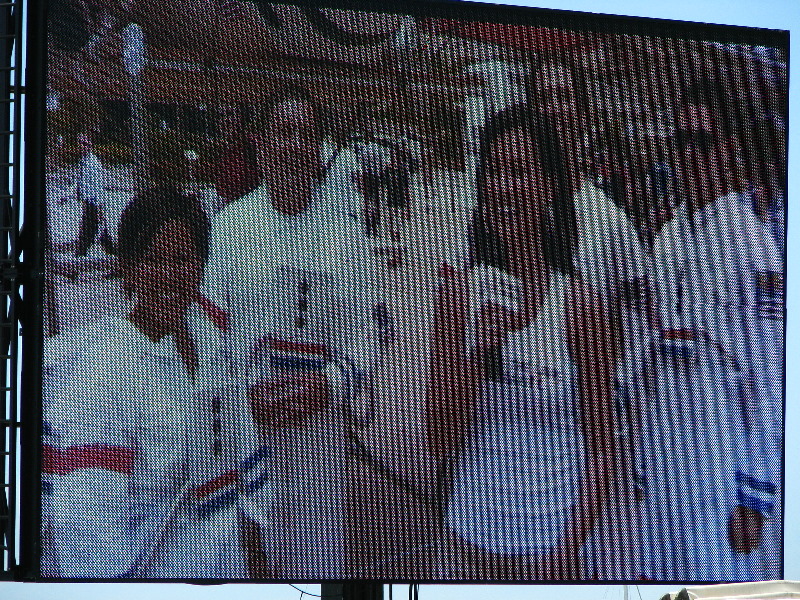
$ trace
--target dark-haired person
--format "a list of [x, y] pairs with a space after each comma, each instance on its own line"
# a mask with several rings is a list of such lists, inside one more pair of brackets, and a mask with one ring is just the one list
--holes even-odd
[[[571, 223], [561, 149], [552, 127], [524, 105], [515, 105], [489, 120], [482, 138], [478, 177], [478, 202], [474, 226], [476, 265], [464, 274], [445, 271], [435, 319], [427, 428], [431, 447], [449, 477], [444, 513], [448, 532], [441, 557], [442, 578], [514, 580], [582, 578], [581, 549], [601, 515], [608, 494], [614, 461], [612, 377], [616, 354], [610, 329], [597, 294], [573, 275]], [[549, 225], [551, 209], [558, 220]]]
[[624, 303], [628, 293], [647, 277], [647, 255], [634, 225], [624, 210], [602, 190], [590, 170], [585, 150], [591, 131], [591, 96], [583, 86], [577, 72], [567, 64], [546, 59], [533, 70], [531, 85], [530, 102], [540, 111], [548, 115], [556, 126], [564, 150], [566, 174], [570, 182], [576, 217], [577, 241], [574, 257], [575, 267], [580, 275], [600, 291], [603, 299], [615, 304]]
[[254, 417], [265, 445], [271, 449], [270, 496], [250, 505], [250, 515], [255, 525], [247, 539], [252, 551], [251, 574], [256, 577], [300, 578], [340, 577], [343, 572], [345, 522], [343, 516], [345, 450], [351, 425], [369, 418], [366, 408], [353, 405], [377, 348], [377, 338], [370, 326], [375, 288], [367, 238], [352, 206], [364, 201], [351, 195], [352, 187], [333, 185], [321, 176], [320, 151], [321, 126], [319, 112], [311, 97], [301, 90], [287, 90], [261, 106], [258, 115], [262, 129], [255, 148], [262, 181], [258, 189], [228, 205], [214, 220], [210, 265], [203, 286], [208, 297], [231, 315], [232, 359], [239, 378], [247, 387]]
[[[747, 191], [747, 154], [736, 150], [737, 127], [754, 125], [734, 122], [723, 93], [710, 87], [693, 89], [677, 109], [673, 161], [681, 204], [658, 233], [653, 245], [653, 271], [661, 327], [655, 355], [655, 401], [645, 405], [639, 456], [644, 477], [643, 532], [648, 534], [643, 576], [655, 579], [753, 580], [778, 576], [780, 553], [762, 534], [767, 521], [779, 517], [782, 434], [783, 264], [773, 235], [754, 213]], [[670, 531], [669, 539], [682, 548], [681, 554], [663, 551], [664, 538], [656, 531]], [[678, 428], [693, 435], [680, 436], [678, 451], [667, 452]], [[665, 488], [683, 490], [680, 502], [662, 495]]]
[[[648, 281], [650, 258], [633, 223], [617, 198], [613, 198], [604, 191], [586, 150], [590, 143], [603, 141], [591, 139], [597, 127], [596, 115], [601, 114], [579, 68], [568, 60], [558, 60], [551, 55], [532, 66], [529, 102], [554, 122], [563, 149], [565, 173], [571, 189], [571, 202], [574, 207], [577, 239], [573, 259], [576, 274], [597, 291], [611, 314], [614, 330], [622, 337], [620, 359], [615, 376], [615, 385], [625, 385], [633, 380], [636, 365], [641, 363], [650, 336], [651, 318], [651, 296]], [[627, 526], [631, 520], [627, 507], [633, 499], [632, 473], [628, 472], [617, 480], [618, 489], [614, 491], [615, 497], [626, 499], [626, 503], [615, 505], [590, 542], [595, 548], [590, 554], [595, 563], [586, 567], [599, 579], [630, 579], [634, 574], [628, 570], [630, 561], [614, 552], [606, 553], [608, 538], [626, 539], [621, 545], [635, 546], [636, 533]], [[620, 451], [624, 454], [631, 454], [629, 441]], [[620, 410], [620, 418], [630, 421], [630, 414]], [[627, 457], [622, 463], [631, 464]]]
[[235, 451], [246, 446], [240, 439], [247, 433], [249, 420], [246, 406], [234, 407], [238, 397], [226, 383], [227, 375], [221, 368], [219, 334], [198, 292], [208, 251], [209, 223], [199, 203], [170, 188], [154, 188], [139, 194], [124, 211], [119, 228], [119, 261], [123, 285], [130, 298], [130, 310], [123, 316], [107, 316], [81, 330], [49, 338], [45, 351], [43, 465], [45, 502], [44, 527], [48, 539], [52, 576], [78, 578], [245, 577], [246, 571], [240, 544], [235, 502], [239, 486], [248, 484], [254, 475], [255, 461], [237, 460]]

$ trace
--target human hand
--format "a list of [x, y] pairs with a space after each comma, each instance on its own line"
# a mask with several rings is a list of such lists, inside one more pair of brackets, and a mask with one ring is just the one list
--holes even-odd
[[731, 546], [735, 552], [743, 554], [748, 554], [760, 546], [765, 518], [760, 512], [738, 504], [731, 515], [728, 522], [728, 535]]
[[254, 420], [260, 426], [267, 429], [285, 428], [299, 425], [311, 415], [321, 410], [327, 405], [328, 397], [327, 379], [323, 373], [293, 373], [269, 377], [251, 386], [248, 390], [248, 395]]

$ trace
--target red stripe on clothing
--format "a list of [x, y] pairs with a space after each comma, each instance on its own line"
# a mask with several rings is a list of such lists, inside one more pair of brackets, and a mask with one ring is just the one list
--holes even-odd
[[131, 448], [98, 444], [77, 446], [62, 449], [44, 444], [42, 450], [42, 472], [52, 474], [64, 475], [82, 469], [97, 468], [129, 475], [133, 470], [134, 452]]
[[225, 487], [237, 481], [239, 477], [239, 471], [235, 469], [223, 474], [195, 488], [194, 495], [198, 498], [204, 498], [210, 495], [216, 491]]
[[693, 329], [666, 329], [661, 332], [662, 339], [675, 340], [687, 340], [692, 341], [698, 339], [698, 332]]
[[230, 326], [230, 315], [224, 310], [212, 302], [211, 300], [201, 294], [197, 301], [198, 304], [201, 309], [217, 328], [222, 331], [227, 332]]

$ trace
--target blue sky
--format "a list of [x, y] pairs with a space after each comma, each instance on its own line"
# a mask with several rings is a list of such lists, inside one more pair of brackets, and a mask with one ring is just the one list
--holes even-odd
[[[800, 294], [795, 286], [800, 282], [800, 240], [798, 231], [796, 202], [800, 195], [800, 132], [797, 58], [800, 54], [800, 2], [792, 0], [530, 0], [503, 3], [549, 8], [781, 29], [791, 31], [790, 118], [788, 246], [787, 395], [786, 431], [789, 442], [786, 452], [785, 578], [800, 580], [800, 446], [793, 443], [794, 433], [800, 429], [800, 360], [794, 365], [795, 352], [800, 353], [800, 326], [796, 316], [800, 311]], [[150, 600], [215, 600], [268, 598], [272, 600], [297, 600], [301, 593], [285, 585], [226, 585], [206, 587], [175, 584], [27, 584], [0, 582], [0, 597], [7, 600], [79, 598], [89, 600], [113, 597], [122, 600], [146, 597]], [[509, 600], [559, 597], [574, 600], [614, 600], [623, 598], [622, 586], [585, 585], [576, 586], [498, 586], [491, 589], [486, 586], [421, 586], [420, 595], [424, 600], [468, 600], [497, 595]], [[657, 600], [664, 592], [676, 590], [679, 586], [639, 586], [642, 600]], [[408, 586], [395, 586], [394, 592], [401, 598]], [[300, 586], [312, 593], [319, 593], [319, 586]], [[631, 598], [638, 600], [637, 590], [631, 589]]]

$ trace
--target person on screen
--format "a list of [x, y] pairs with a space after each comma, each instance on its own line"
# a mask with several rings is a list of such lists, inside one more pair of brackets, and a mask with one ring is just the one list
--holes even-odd
[[[691, 90], [676, 115], [674, 159], [677, 193], [683, 199], [671, 220], [656, 235], [653, 250], [653, 271], [661, 328], [656, 352], [655, 401], [643, 410], [641, 453], [644, 488], [643, 516], [652, 520], [643, 527], [646, 532], [670, 531], [679, 521], [683, 526], [669, 534], [688, 551], [673, 557], [649, 544], [643, 547], [654, 555], [642, 576], [663, 579], [745, 580], [778, 576], [779, 557], [773, 547], [765, 548], [762, 533], [766, 520], [776, 518], [782, 449], [783, 322], [783, 262], [772, 234], [756, 216], [746, 193], [746, 172], [733, 148], [741, 124], [732, 119], [723, 96], [709, 84]], [[663, 451], [677, 422], [687, 434], [678, 450]], [[681, 489], [684, 498], [675, 506], [663, 496], [663, 489]]]
[[[574, 248], [568, 211], [556, 208], [568, 202], [571, 191], [558, 138], [545, 119], [524, 105], [514, 105], [490, 119], [482, 136], [478, 177], [478, 204], [474, 219], [476, 265], [465, 273], [445, 272], [435, 320], [427, 427], [431, 449], [445, 467], [446, 490], [444, 516], [448, 531], [441, 556], [441, 578], [508, 580], [583, 578], [581, 549], [602, 514], [614, 468], [612, 377], [617, 351], [599, 295], [573, 274], [572, 257]], [[549, 225], [550, 211], [561, 220]]]
[[[530, 88], [530, 102], [538, 110], [550, 116], [555, 124], [564, 147], [565, 167], [572, 190], [577, 229], [577, 244], [574, 257], [575, 268], [584, 280], [591, 283], [612, 306], [636, 305], [647, 277], [648, 256], [634, 225], [624, 210], [605, 193], [589, 171], [585, 149], [590, 132], [588, 115], [591, 98], [579, 84], [579, 79], [566, 63], [544, 61], [533, 70]], [[633, 338], [633, 331], [626, 327], [627, 338]]]
[[255, 148], [262, 181], [256, 190], [230, 204], [217, 215], [213, 225], [211, 257], [204, 284], [205, 294], [231, 316], [234, 368], [248, 390], [253, 414], [265, 444], [271, 449], [270, 493], [251, 505], [247, 542], [251, 552], [251, 575], [260, 578], [336, 578], [344, 573], [344, 528], [343, 507], [346, 442], [351, 426], [369, 421], [369, 405], [356, 402], [379, 344], [372, 324], [374, 284], [367, 237], [352, 207], [363, 206], [363, 199], [351, 197], [352, 186], [340, 186], [323, 177], [320, 156], [321, 129], [319, 111], [308, 93], [300, 89], [282, 90], [257, 109], [261, 129]]
[[[573, 262], [576, 273], [598, 293], [610, 312], [614, 330], [622, 337], [622, 351], [615, 376], [615, 386], [623, 385], [635, 378], [636, 366], [642, 359], [651, 334], [652, 300], [648, 282], [650, 256], [628, 214], [601, 186], [586, 151], [591, 136], [597, 134], [592, 128], [593, 98], [576, 68], [568, 60], [560, 61], [546, 58], [533, 67], [529, 88], [529, 102], [552, 119], [556, 126], [563, 149], [565, 170], [572, 190], [571, 202], [575, 215], [577, 239]], [[586, 564], [587, 572], [599, 579], [630, 579], [632, 557], [620, 555], [620, 548], [634, 546], [636, 534], [630, 530], [631, 517], [630, 508], [634, 493], [633, 475], [629, 470], [614, 482], [621, 487], [612, 493], [619, 501], [613, 504], [601, 526], [597, 528], [590, 541], [593, 550], [587, 554], [595, 564]], [[628, 407], [617, 403], [620, 423], [632, 421]], [[629, 466], [632, 442], [628, 440], [619, 450], [625, 457], [620, 461]], [[608, 544], [609, 539], [625, 540], [617, 544]]]
[[68, 578], [244, 578], [246, 562], [240, 545], [236, 500], [241, 489], [256, 492], [260, 455], [257, 449], [239, 461], [235, 452], [246, 445], [240, 441], [248, 431], [256, 438], [242, 397], [240, 410], [233, 406], [240, 399], [221, 366], [220, 318], [198, 294], [208, 249], [209, 223], [199, 203], [170, 188], [152, 188], [139, 194], [124, 211], [119, 228], [119, 263], [125, 290], [132, 305], [124, 317], [106, 316], [80, 331], [68, 332], [48, 339], [45, 347], [43, 449], [43, 532], [49, 575]]

